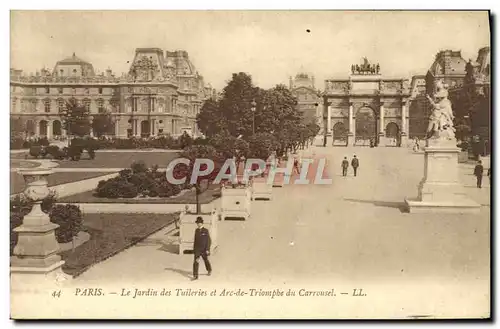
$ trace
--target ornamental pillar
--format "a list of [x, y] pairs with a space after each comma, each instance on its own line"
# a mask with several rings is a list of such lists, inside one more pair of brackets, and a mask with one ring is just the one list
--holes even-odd
[[408, 135], [407, 116], [407, 110], [408, 104], [407, 106], [407, 101], [403, 101], [402, 103], [401, 114], [401, 147], [406, 147], [407, 145], [408, 139]]
[[348, 141], [347, 145], [354, 145], [355, 143], [355, 123], [354, 112], [353, 103], [351, 102], [349, 102], [349, 115], [348, 113], [349, 123]]
[[384, 104], [385, 103], [381, 102], [379, 112], [380, 112], [379, 117], [379, 145], [384, 146], [386, 145], [385, 123], [385, 111]]

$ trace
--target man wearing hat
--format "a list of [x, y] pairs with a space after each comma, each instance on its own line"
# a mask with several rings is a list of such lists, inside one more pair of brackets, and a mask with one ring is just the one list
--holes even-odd
[[201, 255], [205, 264], [205, 267], [208, 272], [209, 277], [212, 271], [211, 265], [208, 259], [208, 255], [210, 254], [211, 240], [209, 232], [203, 225], [203, 220], [201, 216], [196, 218], [196, 223], [198, 227], [195, 231], [193, 252], [194, 251], [193, 276], [193, 280], [198, 280], [199, 259]]

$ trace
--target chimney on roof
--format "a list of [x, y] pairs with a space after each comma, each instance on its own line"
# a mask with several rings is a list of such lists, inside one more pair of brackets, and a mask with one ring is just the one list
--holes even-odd
[[112, 77], [112, 71], [108, 66], [108, 69], [106, 71], [106, 76], [108, 77]]

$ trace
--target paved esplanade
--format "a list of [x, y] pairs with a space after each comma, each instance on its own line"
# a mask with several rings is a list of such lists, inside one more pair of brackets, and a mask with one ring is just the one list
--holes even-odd
[[[211, 259], [214, 269], [211, 277], [205, 276], [203, 263], [200, 267], [200, 279], [196, 282], [190, 282], [193, 255], [178, 256], [175, 248], [165, 244], [171, 239], [162, 232], [154, 234], [144, 242], [96, 265], [69, 284], [75, 287], [102, 287], [106, 290], [120, 292], [122, 288], [157, 289], [194, 289], [188, 295], [202, 289], [217, 288], [218, 295], [223, 288], [286, 289], [328, 290], [334, 288], [338, 296], [333, 299], [326, 297], [269, 298], [263, 297], [177, 297], [173, 299], [136, 299], [135, 307], [124, 306], [127, 300], [117, 297], [114, 314], [123, 316], [119, 306], [127, 307], [127, 316], [133, 317], [141, 312], [167, 318], [176, 315], [214, 317], [242, 316], [345, 317], [360, 315], [375, 317], [411, 315], [477, 315], [477, 309], [484, 309], [489, 300], [489, 206], [483, 206], [479, 215], [431, 214], [427, 215], [402, 213], [405, 196], [415, 196], [423, 171], [423, 156], [404, 148], [377, 148], [313, 147], [316, 157], [326, 156], [333, 175], [333, 185], [291, 185], [274, 189], [274, 201], [253, 201], [251, 218], [247, 221], [224, 221], [219, 224], [219, 247]], [[340, 164], [345, 155], [351, 161], [354, 153], [360, 160], [359, 176], [354, 178], [351, 166], [347, 177], [342, 177]], [[468, 187], [471, 197], [485, 205], [489, 205], [489, 187], [479, 191]], [[474, 186], [473, 167], [462, 165], [463, 177], [466, 186]], [[367, 297], [351, 297], [339, 295], [343, 290], [351, 294], [354, 288], [362, 288]]]

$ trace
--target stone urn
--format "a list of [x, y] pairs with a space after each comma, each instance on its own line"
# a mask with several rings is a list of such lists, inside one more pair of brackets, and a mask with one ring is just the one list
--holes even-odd
[[43, 212], [41, 208], [41, 203], [50, 193], [48, 186], [47, 177], [53, 172], [49, 169], [40, 169], [36, 170], [20, 170], [27, 185], [24, 194], [33, 204], [31, 212], [24, 217], [22, 224], [13, 230], [18, 233], [18, 241], [13, 251], [14, 255], [11, 258], [11, 279], [15, 277], [25, 279], [32, 278], [37, 275], [39, 280], [42, 276], [62, 274], [61, 267], [64, 263], [58, 254], [59, 250], [59, 245], [55, 236], [55, 230], [60, 226], [51, 222], [49, 215]]

